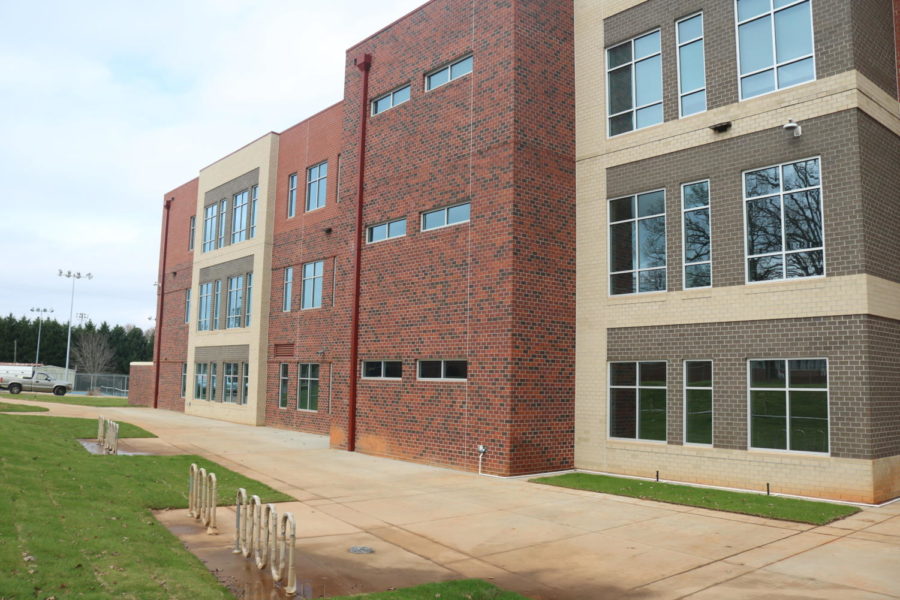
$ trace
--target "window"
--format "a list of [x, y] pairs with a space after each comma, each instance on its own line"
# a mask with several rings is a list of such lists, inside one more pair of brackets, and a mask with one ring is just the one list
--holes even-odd
[[225, 362], [223, 366], [224, 389], [223, 394], [223, 401], [227, 403], [240, 404], [240, 391], [239, 387], [240, 383], [239, 364]]
[[709, 181], [703, 181], [682, 185], [684, 286], [685, 289], [711, 287], [711, 251]]
[[231, 243], [234, 244], [247, 240], [249, 224], [248, 220], [249, 198], [249, 192], [246, 190], [234, 195], [233, 199], [232, 220], [232, 228]]
[[372, 101], [372, 116], [376, 115], [407, 101], [410, 99], [410, 85], [406, 85], [398, 89], [382, 96]]
[[292, 298], [293, 267], [288, 267], [284, 269], [283, 282], [283, 293], [282, 312], [291, 312]]
[[826, 359], [796, 359], [792, 360], [748, 360], [750, 405], [750, 447], [755, 448], [825, 453], [829, 451], [828, 394], [828, 371]]
[[247, 285], [246, 296], [245, 325], [245, 327], [250, 327], [251, 323], [252, 295], [252, 288], [253, 274], [249, 272], [246, 276]]
[[287, 217], [291, 218], [295, 216], [296, 207], [297, 191], [298, 177], [296, 173], [294, 173], [288, 176], [288, 200]]
[[364, 361], [362, 376], [363, 378], [402, 379], [402, 361]]
[[607, 54], [608, 133], [610, 137], [663, 122], [662, 87], [662, 71], [660, 33], [658, 30], [608, 49]]
[[249, 376], [250, 378], [249, 363], [242, 363], [242, 374], [243, 372], [242, 380], [243, 378], [242, 387], [241, 404], [245, 405], [248, 403], [249, 393]]
[[225, 328], [237, 328], [241, 327], [243, 319], [243, 310], [244, 276], [228, 277], [226, 317]]
[[702, 13], [680, 20], [676, 25], [678, 72], [679, 82], [679, 105], [680, 115], [684, 117], [705, 111], [707, 107], [706, 92], [703, 17]]
[[684, 366], [685, 381], [684, 434], [684, 442], [688, 444], [697, 444], [712, 445], [713, 413], [713, 361], [685, 361]]
[[811, 5], [811, 0], [736, 0], [740, 90], [741, 100], [815, 80], [815, 65]]
[[194, 241], [196, 230], [196, 217], [192, 215], [189, 219], [189, 229], [188, 250], [191, 251], [194, 249]]
[[181, 383], [181, 388], [180, 397], [183, 398], [186, 396], [187, 382], [187, 364], [182, 362]]
[[208, 383], [207, 379], [208, 367], [207, 363], [196, 363], [195, 378], [195, 385], [194, 398], [200, 400], [206, 400], [208, 391]]
[[297, 409], [302, 410], [316, 411], [319, 391], [319, 364], [299, 364], [299, 379]]
[[200, 284], [199, 291], [198, 324], [198, 331], [206, 331], [210, 330], [211, 305], [212, 286], [212, 282], [208, 282]]
[[185, 290], [185, 302], [184, 323], [190, 323], [191, 295], [191, 291], [193, 291], [189, 288]]
[[747, 282], [754, 282], [820, 276], [825, 273], [819, 159], [810, 159], [744, 173], [744, 186], [746, 225]]
[[393, 238], [405, 236], [406, 232], [406, 218], [369, 227], [367, 235], [367, 242], [372, 243], [377, 242]]
[[209, 368], [209, 400], [214, 401], [218, 401], [217, 394], [217, 363], [210, 363]]
[[320, 308], [322, 304], [322, 291], [324, 267], [324, 261], [317, 261], [303, 265], [302, 298], [302, 309]]
[[611, 437], [655, 441], [666, 441], [666, 385], [667, 379], [666, 362], [655, 361], [653, 362], [615, 362], [609, 364], [609, 433]]
[[289, 368], [288, 363], [281, 363], [279, 369], [279, 408], [286, 408], [288, 401]]
[[307, 169], [307, 186], [306, 211], [312, 211], [325, 206], [326, 202], [327, 186], [327, 161], [326, 161]]
[[431, 73], [426, 76], [426, 91], [430, 91], [447, 83], [472, 72], [473, 68], [473, 57], [470, 55], [454, 62], [438, 70]]
[[204, 224], [202, 248], [203, 253], [216, 249], [216, 238], [218, 210], [218, 205], [214, 203], [204, 208]]
[[422, 360], [418, 362], [418, 379], [425, 379], [467, 380], [467, 361], [461, 360]]
[[259, 189], [256, 185], [251, 187], [251, 202], [250, 217], [249, 238], [254, 238], [256, 231]]
[[212, 329], [220, 329], [220, 304], [222, 283], [220, 279], [214, 282], [214, 291], [212, 305], [212, 314], [211, 325]]
[[612, 200], [609, 204], [610, 238], [610, 294], [615, 295], [662, 291], [667, 290], [666, 254], [665, 192], [661, 190]]
[[219, 221], [218, 248], [221, 248], [225, 246], [227, 222], [227, 199], [222, 199], [219, 204]]
[[425, 231], [467, 222], [470, 220], [470, 203], [466, 203], [427, 212], [422, 214], [422, 230]]

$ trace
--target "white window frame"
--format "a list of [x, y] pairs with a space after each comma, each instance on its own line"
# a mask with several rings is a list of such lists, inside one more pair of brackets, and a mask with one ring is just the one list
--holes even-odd
[[[658, 444], [664, 445], [668, 443], [669, 396], [668, 391], [669, 377], [667, 360], [659, 360], [649, 359], [647, 360], [617, 361], [611, 361], [607, 363], [607, 400], [606, 404], [607, 420], [607, 434], [609, 439], [619, 441]], [[640, 389], [663, 389], [666, 393], [665, 430], [667, 439], [661, 440], [646, 439], [640, 437]], [[612, 435], [612, 413], [610, 409], [612, 398], [611, 392], [612, 388], [623, 389], [635, 389], [635, 438], [618, 437]], [[640, 385], [640, 366], [644, 363], [665, 363], [666, 377], [666, 386], [654, 386]], [[636, 364], [635, 386], [619, 385], [613, 385], [611, 372], [613, 364]]]
[[[307, 167], [307, 176], [305, 202], [305, 212], [312, 212], [324, 208], [327, 204], [327, 197], [328, 159]], [[314, 185], [317, 191], [316, 197], [317, 205], [313, 207], [310, 203], [311, 199], [310, 191]], [[325, 175], [321, 175], [321, 167], [325, 166]], [[313, 178], [314, 169], [317, 177]], [[321, 181], [325, 182], [323, 187]]]
[[244, 287], [245, 283], [243, 274], [227, 278], [226, 305], [225, 328], [228, 329], [240, 328], [243, 322], [244, 300]]
[[220, 280], [215, 280], [213, 287], [213, 295], [211, 304], [212, 308], [211, 323], [211, 329], [216, 330], [220, 329], [220, 317], [222, 281]]
[[181, 386], [181, 393], [180, 398], [186, 398], [187, 384], [188, 367], [187, 363], [182, 363]]
[[[197, 400], [203, 400], [205, 401], [209, 399], [210, 384], [209, 377], [209, 368], [208, 363], [195, 363], [194, 392], [193, 397]], [[201, 385], [201, 379], [203, 382], [202, 393], [200, 393]]]
[[[322, 309], [324, 292], [324, 259], [303, 264], [301, 273], [302, 277], [301, 294], [301, 310]], [[306, 306], [306, 290], [308, 284], [313, 286], [313, 306]], [[313, 275], [308, 277], [306, 273], [308, 266], [312, 266], [313, 271]], [[316, 297], [316, 280], [318, 280], [318, 297]], [[321, 274], [316, 274], [317, 267], [321, 266]]]
[[[471, 201], [468, 201], [448, 206], [422, 212], [420, 218], [420, 229], [422, 232], [429, 231], [433, 231], [449, 227], [460, 225], [471, 222]], [[450, 209], [467, 205], [469, 205], [469, 218], [464, 221], [460, 221], [448, 225], [448, 217]], [[426, 216], [440, 212], [444, 212], [444, 224], [436, 227], [426, 228], [425, 225], [425, 220]]]
[[[715, 440], [715, 427], [716, 423], [714, 405], [715, 371], [715, 362], [711, 359], [699, 359], [686, 359], [683, 361], [683, 374], [682, 381], [683, 385], [682, 430], [682, 443], [687, 446], [708, 447], [713, 447]], [[687, 442], [688, 415], [688, 390], [709, 390], [711, 393], [711, 443], [704, 443]], [[696, 362], [706, 362], [710, 363], [711, 377], [711, 387], [689, 386], [687, 378], [688, 368], [688, 363], [693, 363]]]
[[[666, 293], [669, 291], [670, 279], [668, 271], [668, 236], [669, 232], [667, 216], [668, 204], [668, 197], [665, 188], [661, 188], [609, 199], [606, 204], [607, 228], [607, 257], [608, 265], [607, 290], [609, 298], [639, 296], [637, 295]], [[636, 244], [638, 237], [637, 225], [639, 221], [658, 218], [662, 215], [666, 231], [664, 238], [665, 247], [663, 252], [667, 263], [662, 267], [640, 268], [621, 271], [612, 271], [612, 224], [635, 222], [634, 240]], [[664, 197], [664, 209], [662, 213], [644, 217], [638, 217], [638, 196], [662, 192]], [[664, 270], [666, 277], [666, 287], [662, 290], [640, 291], [640, 271]], [[611, 202], [631, 197], [634, 201], [634, 218], [616, 221], [610, 221], [610, 207]], [[613, 274], [622, 274], [624, 273], [637, 273], [638, 275], [635, 285], [635, 291], [627, 294], [613, 294], [612, 278]], [[642, 362], [659, 362], [657, 361], [638, 361]], [[637, 252], [636, 246], [632, 251]]]
[[253, 239], [256, 233], [259, 192], [259, 185], [255, 185], [250, 188], [251, 203], [250, 207], [248, 239]]
[[[705, 19], [703, 11], [699, 11], [678, 20], [675, 25], [676, 43], [677, 82], [679, 118], [687, 118], [683, 113], [683, 105], [682, 101], [685, 96], [689, 96], [702, 91], [706, 93], [703, 110], [687, 115], [688, 117], [705, 113], [708, 109], [708, 84], [706, 75], [705, 44]], [[687, 92], [682, 92], [681, 85], [682, 76], [681, 51], [682, 47], [689, 45], [699, 40], [703, 46], [702, 57], [702, 63], [704, 86]], [[688, 21], [699, 16], [700, 18], [700, 25], [701, 31], [700, 36], [687, 40], [680, 40], [679, 25], [683, 22]]]
[[[402, 372], [403, 361], [399, 359], [393, 360], [364, 360], [360, 361], [360, 378], [363, 379], [381, 381], [402, 381], [403, 377], [388, 377], [384, 375], [385, 369], [385, 363], [400, 363]], [[367, 376], [365, 374], [365, 367], [366, 363], [381, 363], [381, 369], [382, 375], [377, 377]]]
[[186, 288], [185, 291], [185, 304], [184, 319], [184, 323], [190, 323], [191, 299], [192, 288]]
[[288, 175], [288, 195], [287, 218], [291, 218], [295, 217], [298, 185], [298, 173], [296, 172]]
[[[296, 410], [302, 412], [315, 413], [319, 412], [319, 399], [321, 388], [321, 363], [298, 363], [297, 376], [298, 384], [296, 398]], [[301, 408], [300, 404], [301, 400], [302, 380], [308, 382], [307, 388], [308, 392], [307, 403], [309, 407], [309, 391], [314, 380], [317, 389], [316, 400], [316, 408]], [[307, 370], [311, 375], [307, 377], [302, 376], [303, 366], [311, 367]], [[311, 366], [317, 366], [316, 378], [311, 376], [312, 371]]]
[[[455, 382], [464, 383], [468, 381], [469, 362], [468, 359], [418, 359], [416, 362], [416, 377], [417, 381], [430, 382]], [[466, 378], [450, 378], [446, 377], [446, 362], [466, 362]], [[441, 377], [435, 378], [421, 377], [421, 364], [424, 362], [441, 362]]]
[[[746, 359], [746, 437], [748, 450], [752, 452], [767, 452], [792, 455], [831, 456], [833, 447], [831, 436], [832, 430], [832, 400], [830, 391], [831, 381], [830, 359], [822, 357], [762, 358], [754, 357]], [[828, 452], [818, 452], [802, 450], [790, 450], [790, 443], [791, 391], [813, 391], [826, 393], [827, 417], [827, 430]], [[752, 391], [773, 391], [785, 391], [786, 395], [786, 434], [785, 441], [786, 449], [761, 448], [752, 446], [752, 414], [751, 399]], [[805, 360], [825, 361], [827, 384], [826, 388], [790, 388], [789, 361], [803, 361]], [[784, 361], [786, 365], [786, 388], [751, 388], [751, 363], [755, 361]]]
[[[745, 285], [760, 285], [798, 281], [808, 281], [826, 277], [828, 272], [827, 265], [827, 248], [825, 215], [824, 172], [821, 156], [813, 156], [755, 168], [747, 169], [741, 172], [742, 201], [743, 223]], [[782, 249], [780, 253], [782, 257], [782, 269], [785, 274], [786, 264], [784, 258], [788, 254], [808, 252], [821, 250], [823, 270], [821, 275], [789, 278], [783, 277], [779, 279], [755, 281], [749, 280], [749, 261], [748, 228], [747, 203], [751, 199], [747, 199], [746, 178], [747, 173], [765, 170], [772, 168], [779, 168], [780, 189], [778, 193], [781, 204], [781, 225]], [[814, 160], [819, 162], [819, 183], [817, 187], [792, 190], [787, 193], [793, 193], [818, 189], [822, 216], [822, 247], [790, 251], [786, 251], [784, 219], [784, 189], [783, 166]], [[753, 257], [773, 256], [779, 253], [768, 253], [759, 255], [753, 255]]]
[[[681, 184], [681, 215], [682, 225], [681, 229], [682, 237], [681, 259], [682, 267], [682, 290], [707, 289], [713, 287], [713, 283], [712, 260], [713, 256], [712, 237], [712, 222], [711, 199], [712, 195], [711, 182], [708, 178], [702, 180], [694, 181]], [[709, 260], [697, 262], [688, 263], [685, 256], [687, 241], [685, 214], [689, 212], [701, 211], [699, 210], [707, 210], [709, 215], [710, 240], [709, 251]], [[707, 203], [705, 207], [685, 208], [685, 195], [684, 191], [686, 187], [699, 184], [706, 183], [707, 189]], [[710, 284], [706, 286], [696, 286], [688, 288], [686, 285], [687, 278], [686, 274], [688, 266], [702, 265], [707, 263], [710, 268]]]
[[285, 267], [283, 275], [283, 289], [282, 308], [282, 312], [291, 312], [292, 308], [292, 296], [293, 274], [293, 267]]
[[[411, 98], [411, 83], [406, 83], [378, 97], [371, 101], [371, 116], [375, 116], [383, 113], [410, 100]], [[376, 111], [377, 103], [389, 97], [391, 98], [391, 105], [381, 111]], [[399, 102], [394, 101], [396, 94], [407, 89], [410, 91], [409, 97]]]
[[212, 306], [213, 282], [206, 282], [199, 284], [198, 305], [197, 331], [210, 331], [212, 323], [211, 317], [212, 315]]
[[[223, 402], [225, 403], [241, 405], [241, 380], [240, 363], [236, 362], [223, 362]], [[229, 373], [230, 369], [234, 372]], [[231, 382], [232, 386], [229, 385]]]
[[[366, 234], [366, 244], [373, 244], [387, 241], [407, 236], [407, 231], [408, 225], [406, 217], [402, 218], [380, 223], [367, 227]], [[380, 227], [381, 226], [387, 226], [388, 235], [384, 239], [378, 240], [372, 240], [372, 234], [375, 228]], [[390, 233], [391, 229], [391, 225], [393, 225], [404, 221], [404, 234], [392, 235]]]
[[228, 199], [221, 199], [219, 202], [219, 230], [217, 236], [217, 248], [224, 248], [226, 244], [226, 233], [228, 221], [227, 217], [228, 213]]
[[[432, 91], [474, 72], [474, 53], [469, 53], [425, 74], [424, 83], [424, 88], [426, 92]], [[459, 75], [453, 76], [453, 68], [463, 62], [471, 58], [472, 60], [472, 66], [471, 70]], [[448, 80], [437, 85], [431, 86], [430, 81], [431, 77], [445, 70], [448, 70]]]
[[250, 193], [249, 189], [234, 194], [232, 202], [232, 221], [231, 244], [236, 244], [249, 239], [249, 229], [250, 225], [249, 221], [250, 199]]
[[240, 405], [248, 405], [249, 388], [250, 368], [249, 363], [245, 362], [241, 362], [241, 382]]
[[[768, 0], [770, 4], [769, 11], [741, 21], [738, 15], [738, 0], [734, 0], [734, 11], [737, 81], [739, 101], [749, 100], [765, 96], [783, 90], [817, 81], [817, 69], [815, 29], [815, 19], [812, 0], [795, 0], [789, 4], [775, 9], [772, 0]], [[775, 13], [780, 12], [808, 1], [810, 6], [810, 30], [813, 53], [781, 63], [777, 61], [777, 42], [775, 36]], [[771, 16], [772, 55], [773, 59], [772, 66], [742, 75], [741, 70], [740, 35], [739, 26], [764, 17], [767, 15]], [[778, 86], [778, 68], [787, 65], [804, 60], [812, 57], [812, 79], [799, 83], [783, 87]], [[743, 79], [770, 69], [774, 71], [773, 75], [776, 87], [771, 91], [744, 98], [741, 83]]]
[[189, 217], [189, 231], [188, 250], [193, 251], [195, 246], [196, 224], [196, 215]]
[[246, 327], [250, 327], [251, 323], [252, 307], [252, 289], [253, 273], [252, 272], [245, 274], [246, 282], [245, 304], [244, 325]]
[[219, 204], [216, 202], [204, 207], [203, 236], [201, 247], [203, 253], [217, 249], [218, 217]]
[[[665, 124], [665, 89], [664, 66], [661, 61], [660, 81], [662, 92], [661, 101], [639, 106], [636, 104], [637, 86], [635, 64], [659, 56], [662, 62], [662, 36], [660, 28], [656, 28], [611, 46], [604, 48], [605, 74], [605, 84], [607, 96], [606, 109], [606, 134], [608, 139]], [[613, 114], [611, 112], [611, 91], [609, 83], [609, 76], [610, 72], [621, 68], [627, 64], [631, 65], [632, 102], [634, 106], [628, 110]], [[655, 33], [660, 33], [660, 50], [656, 53], [641, 57], [637, 62], [634, 58], [634, 41], [649, 36]], [[637, 127], [637, 112], [642, 109], [657, 105], [658, 103], [661, 107], [663, 113], [662, 120], [658, 123], [642, 127]], [[613, 68], [609, 68], [609, 50], [625, 44], [631, 44], [631, 58], [628, 63], [623, 63]], [[629, 112], [632, 112], [632, 129], [623, 133], [612, 134], [611, 129], [612, 118]]]

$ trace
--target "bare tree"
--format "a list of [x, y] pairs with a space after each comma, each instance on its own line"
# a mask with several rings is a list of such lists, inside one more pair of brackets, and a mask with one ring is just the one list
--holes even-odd
[[107, 371], [111, 368], [115, 355], [114, 351], [110, 346], [106, 335], [98, 331], [84, 331], [79, 334], [78, 340], [72, 351], [73, 362], [83, 371], [89, 373], [102, 373]]

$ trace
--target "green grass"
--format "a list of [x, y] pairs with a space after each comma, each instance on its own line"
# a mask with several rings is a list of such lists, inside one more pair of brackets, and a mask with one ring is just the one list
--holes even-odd
[[124, 407], [129, 406], [127, 398], [109, 397], [95, 397], [75, 395], [57, 396], [50, 394], [23, 393], [16, 395], [5, 395], [6, 400], [20, 400], [73, 405], [100, 407]]
[[0, 402], [0, 412], [48, 412], [49, 408], [19, 404], [11, 404], [3, 402]]
[[556, 476], [537, 478], [530, 481], [538, 483], [576, 489], [645, 499], [776, 519], [819, 525], [823, 525], [859, 512], [858, 507], [798, 499], [671, 484], [583, 473], [573, 473]]
[[528, 600], [524, 597], [515, 593], [501, 590], [485, 581], [474, 579], [422, 585], [393, 591], [338, 598], [332, 598], [332, 600], [431, 600], [438, 598], [442, 600]]
[[[185, 549], [178, 539], [154, 519], [149, 509], [186, 508], [189, 465], [194, 462], [215, 472], [219, 483], [219, 502], [231, 504], [237, 487], [244, 487], [267, 502], [288, 501], [289, 497], [196, 456], [105, 456], [88, 454], [75, 439], [96, 437], [97, 420], [34, 416], [0, 415], [0, 522], [0, 597], [8, 600], [28, 598], [67, 597], [163, 599], [223, 599], [232, 597], [199, 560]], [[153, 435], [123, 422], [119, 433], [123, 437]]]

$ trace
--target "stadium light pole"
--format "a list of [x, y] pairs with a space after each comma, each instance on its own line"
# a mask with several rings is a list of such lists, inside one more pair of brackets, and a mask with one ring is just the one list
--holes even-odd
[[68, 278], [72, 280], [72, 287], [70, 305], [70, 313], [68, 325], [67, 347], [66, 354], [65, 378], [68, 382], [69, 361], [70, 359], [72, 321], [74, 308], [74, 300], [75, 284], [76, 280], [84, 278], [89, 280], [93, 278], [91, 273], [82, 274], [81, 272], [64, 271], [60, 269], [58, 275], [58, 276]]
[[35, 359], [35, 364], [39, 364], [39, 357], [41, 337], [42, 327], [42, 316], [47, 313], [54, 313], [53, 309], [41, 308], [34, 307], [30, 309], [30, 311], [37, 314], [39, 325], [39, 330], [37, 338], [37, 343]]

